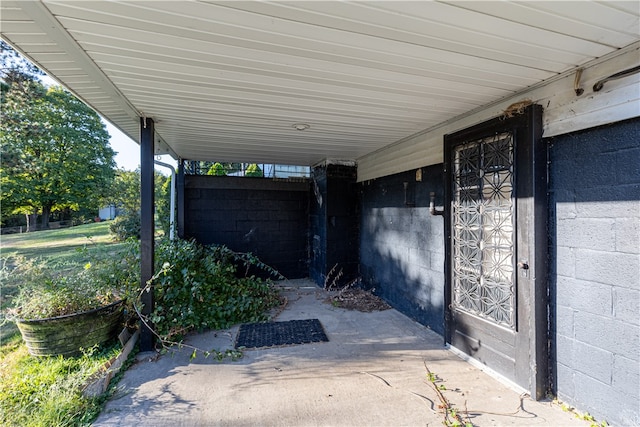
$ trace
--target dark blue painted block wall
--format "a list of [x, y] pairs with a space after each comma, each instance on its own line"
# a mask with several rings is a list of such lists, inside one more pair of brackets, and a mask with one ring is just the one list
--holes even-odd
[[613, 425], [640, 425], [640, 119], [635, 119], [549, 139], [550, 178], [549, 187], [550, 273], [550, 297], [553, 389], [562, 400]]
[[358, 235], [359, 227], [357, 169], [353, 166], [334, 164], [313, 167], [310, 200], [310, 242], [311, 254], [309, 276], [320, 286], [328, 285], [335, 286], [341, 286], [355, 279], [358, 274]]
[[312, 175], [310, 201], [309, 207], [310, 215], [309, 221], [310, 227], [310, 244], [309, 277], [318, 285], [323, 285], [326, 277], [327, 269], [327, 255], [326, 251], [327, 229], [326, 201], [327, 193], [327, 183], [326, 168], [313, 168]]
[[309, 182], [293, 182], [260, 178], [203, 176], [185, 176], [184, 238], [193, 238], [204, 244], [224, 244], [234, 251], [251, 252], [267, 264], [275, 268], [287, 278], [297, 278], [308, 277], [308, 246]]
[[429, 211], [429, 192], [436, 192], [436, 204], [443, 204], [443, 170], [442, 165], [421, 168], [421, 181], [417, 181], [415, 170], [360, 183], [361, 201], [360, 240], [360, 273], [365, 287], [372, 289], [398, 310], [439, 333], [444, 335], [444, 224], [442, 216], [432, 216]]

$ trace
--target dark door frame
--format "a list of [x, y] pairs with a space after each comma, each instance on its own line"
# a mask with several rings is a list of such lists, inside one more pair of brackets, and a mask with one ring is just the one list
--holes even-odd
[[511, 117], [499, 117], [454, 133], [444, 136], [445, 209], [445, 339], [448, 344], [452, 339], [452, 277], [451, 258], [452, 254], [451, 205], [452, 193], [451, 148], [455, 141], [471, 139], [482, 133], [498, 133], [507, 131], [513, 133], [515, 146], [514, 153], [516, 166], [518, 170], [515, 181], [516, 210], [517, 214], [516, 241], [526, 243], [516, 245], [514, 270], [517, 277], [518, 287], [522, 290], [521, 297], [517, 304], [517, 315], [519, 324], [526, 322], [529, 333], [525, 342], [520, 343], [516, 351], [529, 358], [528, 391], [535, 400], [544, 398], [549, 388], [548, 304], [548, 276], [547, 271], [548, 257], [547, 208], [547, 149], [542, 139], [542, 106], [532, 104], [521, 113]]

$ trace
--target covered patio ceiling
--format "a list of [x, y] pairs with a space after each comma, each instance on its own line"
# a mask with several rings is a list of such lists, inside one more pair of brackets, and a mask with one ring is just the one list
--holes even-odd
[[379, 149], [554, 78], [639, 40], [639, 5], [638, 1], [520, 2], [379, 2], [121, 1], [1, 1], [1, 36], [133, 139], [139, 141], [139, 117], [155, 119], [156, 151], [184, 159], [312, 165], [325, 159], [356, 160]]

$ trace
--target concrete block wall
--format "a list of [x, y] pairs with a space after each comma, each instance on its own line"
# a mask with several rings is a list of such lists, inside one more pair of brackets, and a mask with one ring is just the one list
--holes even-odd
[[359, 257], [358, 240], [359, 219], [358, 214], [358, 197], [356, 180], [357, 170], [355, 166], [336, 164], [315, 166], [312, 170], [312, 177], [310, 201], [310, 277], [320, 286], [327, 284], [333, 286], [342, 286], [357, 278], [358, 274], [358, 261]]
[[275, 268], [287, 278], [299, 278], [308, 276], [308, 249], [309, 183], [261, 178], [204, 176], [185, 176], [184, 238], [193, 238], [204, 244], [223, 244], [237, 252], [251, 252], [267, 264]]
[[326, 206], [327, 202], [327, 179], [326, 168], [317, 167], [312, 170], [310, 197], [310, 216], [309, 220], [310, 228], [310, 244], [309, 277], [317, 284], [322, 287], [325, 282], [328, 270], [327, 263], [327, 210]]
[[375, 292], [397, 309], [420, 323], [429, 327], [440, 334], [444, 334], [444, 221], [443, 216], [432, 216], [429, 212], [429, 192], [436, 191], [436, 204], [443, 204], [443, 173], [442, 164], [420, 169], [421, 181], [416, 181], [416, 170], [406, 172], [361, 183], [360, 272], [364, 285], [369, 288], [375, 288]]
[[635, 119], [549, 139], [550, 169], [550, 208], [549, 223], [551, 250], [550, 274], [552, 359], [554, 389], [560, 399], [613, 425], [640, 425], [640, 138], [640, 120]]

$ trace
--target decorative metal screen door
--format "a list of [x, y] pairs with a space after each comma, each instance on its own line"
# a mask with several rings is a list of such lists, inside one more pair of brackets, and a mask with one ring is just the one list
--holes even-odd
[[[515, 117], [495, 119], [445, 137], [446, 206], [447, 300], [446, 337], [448, 343], [529, 391], [536, 399], [546, 393], [546, 370], [548, 355], [546, 348], [546, 245], [546, 209], [539, 209], [546, 201], [546, 155], [541, 139], [541, 107], [533, 105]], [[543, 251], [536, 247], [542, 243]]]

